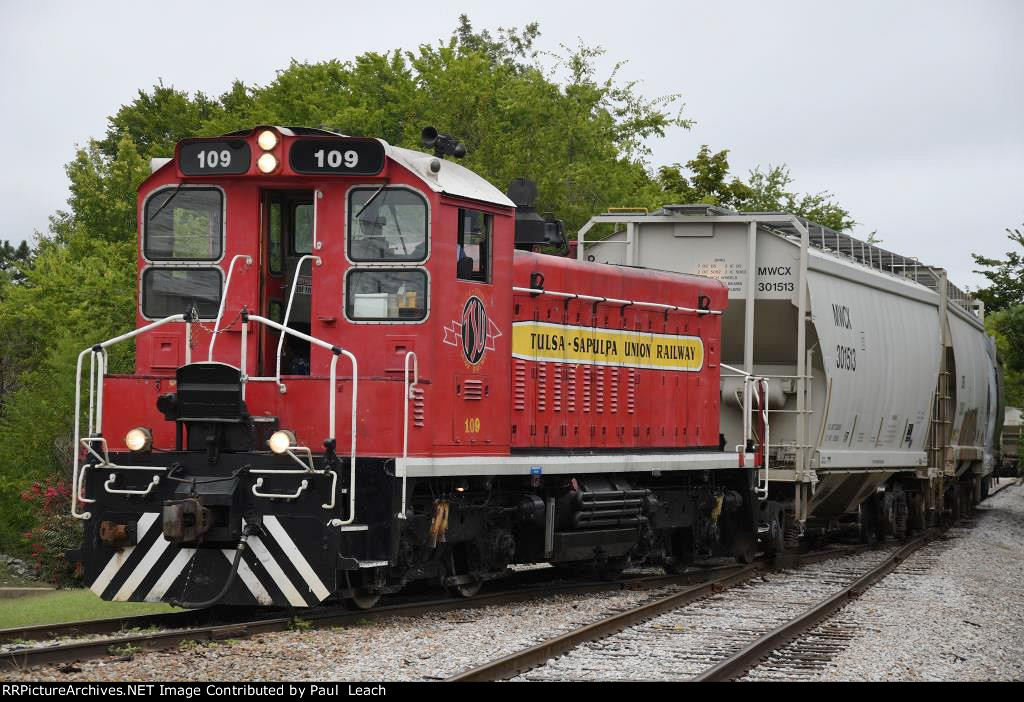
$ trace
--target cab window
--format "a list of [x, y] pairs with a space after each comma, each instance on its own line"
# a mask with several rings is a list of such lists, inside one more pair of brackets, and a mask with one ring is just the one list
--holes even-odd
[[479, 211], [460, 208], [457, 247], [457, 277], [461, 280], [477, 281], [486, 283], [490, 282], [492, 223], [492, 216]]
[[312, 254], [313, 246], [314, 224], [313, 203], [295, 204], [293, 211], [293, 237], [294, 253], [299, 254]]
[[427, 256], [427, 205], [425, 199], [414, 191], [404, 188], [355, 188], [350, 192], [348, 207], [348, 243], [349, 259], [358, 262], [384, 262], [423, 261]]
[[145, 257], [153, 261], [188, 260], [218, 260], [222, 254], [222, 226], [223, 196], [219, 190], [212, 188], [170, 188], [159, 191], [146, 201], [143, 243]]
[[221, 274], [218, 268], [191, 267], [183, 268], [159, 267], [145, 269], [142, 275], [142, 312], [145, 317], [152, 319], [159, 319], [176, 314], [186, 313], [194, 306], [201, 319], [215, 319], [219, 308], [222, 288]]
[[427, 302], [427, 274], [421, 269], [404, 269], [386, 270], [353, 268], [349, 272], [346, 285], [346, 312], [349, 319], [361, 321], [418, 321], [426, 318]]

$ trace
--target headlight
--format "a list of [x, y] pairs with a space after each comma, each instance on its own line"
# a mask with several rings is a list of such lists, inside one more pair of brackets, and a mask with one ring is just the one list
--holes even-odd
[[278, 137], [272, 130], [265, 130], [258, 135], [258, 144], [261, 149], [268, 151], [274, 148], [278, 142]]
[[284, 454], [290, 447], [295, 445], [295, 436], [290, 430], [279, 430], [273, 433], [267, 442], [271, 451], [276, 454]]
[[277, 168], [278, 162], [275, 156], [270, 153], [265, 153], [260, 156], [257, 162], [258, 169], [263, 173], [266, 174], [272, 173]]
[[152, 445], [152, 435], [150, 429], [143, 427], [137, 427], [130, 430], [126, 435], [124, 440], [127, 448], [134, 452], [139, 452], [149, 450]]

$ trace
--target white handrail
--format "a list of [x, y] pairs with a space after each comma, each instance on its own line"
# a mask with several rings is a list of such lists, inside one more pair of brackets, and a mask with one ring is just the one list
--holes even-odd
[[[82, 445], [100, 461], [99, 466], [122, 468], [111, 463], [106, 456], [106, 443], [102, 436], [103, 393], [102, 386], [107, 364], [106, 348], [172, 322], [190, 322], [186, 314], [178, 314], [170, 316], [83, 350], [78, 356], [76, 366], [74, 440], [71, 513], [73, 517], [84, 520], [91, 518], [91, 513], [78, 511], [78, 503], [88, 504], [96, 502], [84, 494], [84, 474], [86, 466], [81, 465], [79, 449]], [[349, 515], [346, 520], [332, 520], [338, 527], [350, 524], [355, 521], [357, 431], [358, 417], [358, 360], [351, 352], [257, 315], [250, 315], [242, 309], [243, 339], [247, 339], [249, 320], [264, 324], [279, 331], [282, 336], [289, 334], [332, 352], [329, 393], [329, 442], [336, 443], [336, 425], [337, 361], [343, 355], [352, 363], [352, 381], [350, 465]], [[90, 354], [89, 437], [81, 437], [82, 370], [85, 354]], [[335, 509], [338, 475], [334, 470], [324, 471], [309, 470], [313, 462], [308, 466], [290, 451], [291, 457], [305, 468], [300, 472], [332, 476], [331, 497], [329, 502], [322, 505], [323, 509]], [[120, 490], [112, 487], [114, 476], [104, 484], [108, 492], [124, 494], [148, 494], [159, 481], [155, 479], [146, 491]], [[95, 441], [100, 441], [105, 455], [101, 456], [88, 445]], [[253, 491], [260, 496], [295, 499], [287, 495], [260, 494]], [[243, 392], [247, 378], [243, 367], [241, 373]], [[246, 354], [244, 344], [240, 354], [244, 365]], [[145, 470], [166, 470], [166, 468], [146, 466]], [[295, 498], [306, 488], [302, 487], [295, 494]], [[292, 471], [265, 471], [279, 473]]]
[[208, 354], [208, 361], [212, 361], [214, 349], [218, 333], [219, 327], [225, 308], [235, 265], [238, 259], [244, 258], [246, 262], [247, 267], [252, 265], [253, 261], [251, 256], [243, 254], [239, 254], [234, 256], [230, 262], [227, 276], [222, 294], [218, 311], [209, 345]]
[[612, 298], [573, 293], [553, 291], [531, 288], [513, 287], [513, 292], [534, 295], [547, 295], [567, 299], [574, 299], [589, 302], [628, 306], [646, 307], [668, 312], [673, 311], [709, 315], [723, 315], [722, 310], [716, 310], [695, 308], [659, 303]]
[[264, 498], [293, 500], [298, 498], [302, 492], [308, 488], [309, 480], [302, 480], [296, 492], [292, 494], [265, 493], [260, 491], [264, 480], [263, 478], [258, 478], [252, 488], [252, 494], [256, 496]]
[[153, 476], [147, 488], [143, 490], [129, 489], [117, 489], [112, 487], [117, 477], [117, 473], [110, 473], [108, 479], [104, 485], [107, 492], [113, 494], [135, 495], [144, 496], [148, 495], [160, 481], [160, 476]]
[[[243, 326], [251, 320], [273, 328], [282, 333], [281, 339], [288, 334], [330, 351], [334, 354], [330, 365], [329, 410], [329, 440], [334, 442], [336, 438], [336, 403], [337, 363], [339, 356], [343, 355], [348, 358], [352, 366], [352, 378], [351, 423], [349, 513], [347, 520], [333, 520], [337, 526], [345, 526], [353, 523], [355, 519], [356, 484], [356, 471], [358, 388], [358, 363], [356, 358], [351, 352], [257, 315], [243, 314]], [[332, 508], [334, 498], [332, 493]]]
[[[290, 293], [283, 320], [283, 326], [273, 323], [274, 327], [286, 328], [289, 322], [292, 309], [298, 281], [303, 263], [307, 260], [315, 261], [316, 266], [321, 265], [321, 257], [312, 254], [302, 256], [297, 263], [293, 277]], [[281, 356], [285, 337], [282, 333], [279, 337], [276, 354], [276, 379], [282, 392], [284, 392], [284, 385], [280, 382], [281, 374]], [[313, 338], [299, 334], [295, 334], [301, 338], [305, 338], [307, 341]], [[250, 314], [250, 318], [256, 318], [256, 317]], [[312, 266], [311, 268], [311, 278], [312, 276]]]
[[[95, 502], [84, 497], [80, 490], [80, 463], [79, 456], [81, 440], [81, 376], [85, 354], [91, 354], [91, 376], [97, 360], [95, 355], [100, 355], [100, 386], [106, 363], [105, 349], [109, 347], [171, 322], [185, 321], [186, 315], [176, 314], [161, 319], [122, 335], [84, 349], [78, 356], [76, 364], [73, 457], [71, 515], [75, 518], [85, 520], [91, 518], [91, 513], [78, 511], [78, 502], [88, 503]], [[90, 380], [89, 412], [89, 434], [102, 434], [102, 390], [95, 392], [94, 381]]]
[[[408, 458], [409, 416], [409, 404], [414, 396], [415, 387], [418, 383], [418, 358], [415, 352], [410, 351], [405, 355], [404, 364], [404, 382], [403, 403], [404, 413], [403, 436], [403, 461], [401, 474], [402, 482], [402, 488], [400, 512], [396, 515], [398, 519], [406, 519], [407, 499], [407, 478], [405, 466]], [[414, 378], [411, 384], [409, 375], [411, 359], [413, 363]]]
[[[763, 466], [757, 467], [758, 473], [757, 484], [755, 489], [759, 499], [766, 499], [768, 495], [768, 477], [770, 441], [768, 411], [768, 384], [769, 378], [765, 376], [755, 376], [747, 372], [724, 363], [719, 363], [719, 366], [743, 377], [743, 399], [742, 406], [744, 443], [741, 450], [745, 452], [747, 443], [753, 436], [753, 426], [751, 415], [754, 411], [753, 402], [755, 398], [759, 406], [758, 413], [764, 425], [764, 436], [761, 441]], [[762, 485], [761, 476], [762, 469], [764, 473], [764, 480]]]

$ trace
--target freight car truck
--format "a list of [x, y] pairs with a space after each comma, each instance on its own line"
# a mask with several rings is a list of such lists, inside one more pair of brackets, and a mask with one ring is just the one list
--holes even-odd
[[[730, 302], [723, 318], [722, 363], [768, 379], [768, 467], [760, 472], [762, 540], [784, 538], [791, 543], [803, 532], [850, 521], [860, 512], [861, 529], [869, 540], [887, 532], [899, 535], [937, 519], [944, 510], [952, 517], [982, 493], [992, 472], [996, 451], [1002, 391], [993, 342], [984, 331], [982, 305], [948, 282], [945, 272], [787, 213], [742, 213], [705, 205], [670, 206], [650, 214], [602, 214], [591, 219], [578, 234], [577, 256], [580, 260], [691, 273], [718, 278], [728, 286]], [[744, 435], [742, 379], [722, 367], [721, 429], [730, 445], [739, 445], [761, 437]]]

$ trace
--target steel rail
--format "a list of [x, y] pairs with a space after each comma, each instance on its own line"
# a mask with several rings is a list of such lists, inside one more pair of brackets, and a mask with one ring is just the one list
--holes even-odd
[[[711, 577], [721, 569], [736, 570], [736, 566], [710, 568], [676, 575], [641, 576], [609, 581], [592, 581], [519, 586], [512, 589], [478, 595], [472, 598], [449, 598], [418, 600], [365, 610], [334, 607], [307, 611], [298, 617], [306, 625], [321, 627], [356, 624], [394, 616], [414, 616], [426, 613], [476, 608], [513, 603], [538, 597], [560, 594], [583, 594], [612, 591], [650, 589], [672, 584], [690, 583]], [[293, 616], [270, 616], [246, 621], [226, 622], [158, 632], [147, 632], [94, 640], [16, 649], [0, 653], [0, 669], [24, 669], [42, 665], [73, 662], [132, 652], [166, 650], [187, 642], [217, 641], [291, 629], [297, 619]], [[230, 608], [213, 608], [196, 612], [168, 613], [120, 619], [95, 620], [57, 625], [43, 625], [0, 631], [0, 637], [9, 641], [110, 633], [129, 628], [178, 625], [180, 618], [188, 615], [229, 616]], [[516, 581], [535, 579], [534, 571], [525, 571]]]
[[817, 603], [796, 617], [776, 628], [694, 677], [693, 681], [725, 681], [737, 679], [773, 652], [811, 629], [844, 607], [890, 573], [913, 553], [931, 541], [938, 532], [934, 530], [924, 533], [904, 545], [854, 582], [831, 596]]
[[[733, 566], [732, 571], [681, 591], [619, 613], [498, 659], [486, 663], [448, 678], [445, 682], [477, 682], [503, 680], [543, 664], [549, 660], [565, 653], [581, 644], [601, 639], [662, 614], [672, 611], [749, 580], [770, 567], [770, 558], [762, 562], [744, 566]], [[862, 552], [865, 547], [855, 546], [828, 549], [823, 551], [793, 556], [787, 559], [784, 568]]]

